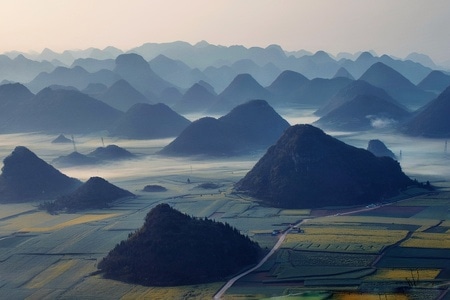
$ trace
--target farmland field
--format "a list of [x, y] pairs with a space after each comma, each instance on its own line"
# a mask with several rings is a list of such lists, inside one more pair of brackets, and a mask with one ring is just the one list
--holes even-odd
[[[443, 189], [427, 194], [422, 190], [408, 190], [393, 202], [371, 208], [361, 207], [325, 208], [320, 210], [300, 209], [282, 209], [263, 206], [253, 199], [233, 193], [233, 184], [243, 176], [259, 158], [260, 154], [228, 160], [197, 160], [161, 157], [153, 153], [169, 140], [152, 141], [150, 146], [142, 141], [109, 141], [139, 153], [142, 158], [129, 163], [115, 163], [94, 167], [71, 167], [60, 170], [65, 174], [85, 180], [92, 176], [101, 176], [109, 181], [138, 195], [135, 199], [121, 200], [106, 210], [93, 210], [72, 214], [51, 215], [36, 209], [38, 203], [0, 204], [0, 290], [2, 297], [13, 299], [87, 299], [210, 299], [224, 283], [165, 288], [137, 286], [102, 278], [96, 271], [98, 262], [117, 244], [142, 225], [146, 214], [159, 203], [167, 203], [184, 213], [198, 217], [207, 217], [232, 225], [267, 249], [272, 248], [281, 234], [272, 234], [274, 230], [281, 232], [292, 229], [292, 224], [298, 224], [299, 230], [290, 232], [278, 251], [258, 269], [237, 281], [224, 295], [224, 299], [260, 299], [278, 297], [284, 299], [333, 299], [420, 299], [434, 299], [445, 292], [450, 278], [450, 246], [448, 242], [450, 223], [450, 194], [446, 185], [439, 181]], [[9, 135], [8, 138], [15, 138], [48, 161], [71, 150], [64, 146], [48, 146], [53, 137], [42, 135]], [[80, 152], [88, 152], [99, 143], [97, 136], [78, 137]], [[141, 190], [148, 184], [160, 184], [168, 189], [163, 193], [146, 193]], [[7, 156], [11, 150], [10, 142], [4, 139], [0, 143], [0, 155]], [[221, 186], [215, 189], [201, 189], [198, 185], [212, 182]], [[406, 160], [405, 166], [415, 170], [414, 165]]]

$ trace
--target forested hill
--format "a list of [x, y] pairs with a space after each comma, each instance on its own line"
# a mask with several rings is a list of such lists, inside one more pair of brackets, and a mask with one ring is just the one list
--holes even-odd
[[245, 267], [257, 263], [261, 248], [247, 237], [240, 234], [238, 230], [227, 224], [216, 222], [212, 220], [195, 218], [182, 213], [165, 204], [160, 204], [154, 208], [147, 214], [144, 225], [127, 239], [119, 244], [99, 263], [98, 268], [103, 272], [105, 277], [132, 283], [153, 286], [168, 286], [194, 284], [221, 280], [236, 273]]

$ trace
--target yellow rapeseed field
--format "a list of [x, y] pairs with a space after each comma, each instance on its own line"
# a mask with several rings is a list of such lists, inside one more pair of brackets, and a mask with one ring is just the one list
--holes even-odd
[[403, 280], [406, 278], [410, 278], [414, 276], [415, 279], [426, 280], [431, 280], [436, 278], [440, 271], [440, 269], [413, 269], [415, 270], [408, 269], [379, 269], [375, 272], [377, 273], [365, 278], [371, 280]]
[[53, 226], [47, 227], [30, 227], [23, 228], [19, 231], [21, 232], [48, 232], [61, 229], [67, 227], [86, 223], [103, 220], [106, 219], [117, 216], [119, 214], [86, 214], [88, 215], [83, 215], [73, 219]]
[[430, 248], [438, 248], [443, 249], [450, 248], [450, 233], [434, 233], [418, 232], [414, 232], [410, 238], [401, 244], [402, 247], [407, 247]]
[[53, 280], [58, 277], [63, 273], [67, 271], [76, 264], [76, 260], [62, 260], [46, 269], [35, 277], [27, 284], [27, 288], [32, 289], [40, 289]]
[[305, 233], [297, 234], [288, 234], [283, 244], [286, 248], [306, 248], [309, 250], [335, 251], [370, 252], [368, 253], [378, 252], [386, 246], [396, 243], [407, 235], [408, 231], [404, 230], [372, 230], [357, 228], [352, 229], [348, 228], [322, 227], [308, 227], [303, 227]]
[[163, 300], [168, 299], [212, 299], [213, 295], [220, 289], [223, 283], [213, 283], [209, 284], [205, 284], [185, 286], [171, 287], [152, 287], [136, 286], [121, 298], [122, 300], [147, 299], [159, 299]]
[[339, 293], [335, 295], [334, 295], [336, 300], [381, 300], [379, 299], [388, 300], [408, 300], [408, 298], [406, 295], [398, 294], [382, 294], [384, 295], [376, 294], [364, 294], [356, 292], [349, 292], [347, 293]]
[[326, 224], [332, 227], [334, 223], [342, 224], [347, 223], [356, 224], [362, 224], [366, 223], [373, 224], [401, 224], [408, 225], [429, 226], [433, 226], [439, 224], [440, 220], [427, 219], [411, 218], [396, 218], [386, 217], [364, 216], [334, 216], [328, 217], [319, 218], [308, 220], [308, 225], [321, 224]]
[[279, 212], [279, 215], [290, 215], [297, 216], [295, 215], [304, 216], [309, 216], [311, 211], [310, 209], [284, 209]]

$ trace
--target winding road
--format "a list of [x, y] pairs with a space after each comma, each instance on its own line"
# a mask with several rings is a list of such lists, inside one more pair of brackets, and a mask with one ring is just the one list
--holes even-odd
[[[290, 226], [279, 238], [277, 242], [271, 250], [257, 265], [250, 269], [232, 278], [214, 295], [213, 299], [217, 300], [221, 299], [223, 295], [236, 281], [261, 267], [274, 253], [278, 250], [285, 239], [287, 235], [292, 229], [292, 228], [297, 227], [302, 224], [307, 222], [310, 219], [305, 219], [292, 226]], [[366, 207], [350, 211], [332, 215], [322, 216], [319, 218], [353, 214], [365, 211], [369, 211], [378, 208], [381, 206], [391, 205], [390, 204], [378, 205], [371, 207]]]
[[285, 239], [288, 233], [296, 226], [300, 225], [308, 220], [309, 219], [306, 219], [301, 221], [293, 226], [291, 226], [281, 235], [280, 236], [277, 242], [267, 255], [255, 266], [252, 268], [232, 278], [214, 295], [213, 299], [220, 299], [223, 295], [236, 281], [250, 273], [256, 270], [260, 267], [278, 250]]

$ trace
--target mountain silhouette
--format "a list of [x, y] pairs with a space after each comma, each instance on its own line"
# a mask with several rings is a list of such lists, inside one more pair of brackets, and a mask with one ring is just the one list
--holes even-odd
[[105, 147], [99, 147], [97, 148], [93, 151], [88, 154], [89, 157], [97, 158], [96, 159], [101, 161], [110, 160], [115, 160], [113, 161], [120, 160], [134, 158], [135, 156], [127, 150], [118, 146], [113, 144], [114, 145], [109, 145]]
[[435, 99], [423, 108], [410, 120], [403, 126], [401, 130], [408, 135], [419, 136], [434, 138], [446, 138], [450, 137], [450, 120], [449, 116], [450, 112], [450, 87], [448, 87]]
[[374, 86], [365, 81], [361, 80], [356, 80], [341, 89], [333, 96], [330, 99], [325, 105], [317, 110], [314, 114], [319, 116], [323, 116], [342, 105], [349, 101], [353, 100], [357, 96], [374, 96], [395, 104], [398, 106], [400, 106], [387, 92], [380, 88]]
[[217, 99], [217, 96], [209, 91], [205, 86], [196, 83], [186, 91], [186, 92], [182, 97], [172, 108], [179, 113], [183, 113], [202, 112], [209, 108]]
[[120, 188], [112, 184], [100, 177], [91, 177], [89, 180], [70, 193], [59, 197], [53, 202], [44, 203], [40, 208], [45, 209], [51, 213], [56, 213], [61, 211], [71, 213], [84, 210], [93, 209], [100, 209], [110, 207], [113, 202], [119, 199], [127, 197], [134, 197], [135, 195], [128, 191]]
[[173, 85], [159, 77], [150, 67], [148, 63], [138, 54], [131, 53], [129, 54], [121, 54], [115, 59], [116, 65], [114, 69], [114, 72], [121, 76], [125, 80], [127, 81], [147, 98], [151, 101], [157, 98], [163, 90]]
[[380, 62], [390, 67], [398, 72], [414, 84], [417, 84], [433, 70], [421, 64], [410, 60], [405, 60], [395, 59], [388, 55], [384, 54], [379, 58], [379, 62]]
[[[250, 100], [257, 99], [262, 99], [270, 102], [272, 96], [270, 92], [259, 84], [251, 75], [247, 74], [238, 74], [233, 80], [225, 89], [223, 92], [218, 95], [218, 103], [224, 100], [232, 106], [225, 109], [219, 106], [213, 106], [209, 111], [218, 113], [223, 112], [227, 112], [237, 105], [242, 104]], [[220, 107], [220, 110], [216, 109]]]
[[166, 105], [161, 103], [152, 105], [152, 104], [139, 103], [132, 106], [122, 117], [117, 120], [109, 130], [111, 136], [116, 136], [133, 139], [153, 139], [171, 137], [176, 136], [182, 132], [190, 123], [190, 121], [175, 112]]
[[105, 59], [97, 59], [90, 57], [86, 58], [79, 58], [74, 61], [71, 66], [71, 68], [73, 68], [77, 66], [81, 67], [87, 71], [91, 73], [95, 73], [96, 72], [104, 69], [109, 70], [113, 70], [115, 66], [115, 62], [113, 58]]
[[10, 155], [5, 158], [3, 162], [2, 174], [0, 176], [0, 202], [4, 203], [11, 202], [19, 202], [32, 201], [46, 199], [51, 199], [59, 195], [72, 191], [82, 183], [76, 179], [68, 177], [41, 159], [35, 154], [27, 148], [22, 146], [17, 146]]
[[436, 65], [430, 57], [424, 54], [413, 52], [414, 53], [410, 53], [405, 59], [406, 60], [411, 60], [411, 61], [419, 63], [424, 66], [433, 69], [437, 69], [437, 67]]
[[24, 83], [30, 81], [42, 72], [50, 72], [56, 69], [54, 65], [48, 61], [36, 61], [26, 58], [23, 54], [19, 54], [13, 59], [12, 59], [5, 55], [0, 55], [0, 82], [4, 80], [8, 80], [12, 82], [20, 82]]
[[63, 155], [53, 159], [51, 163], [59, 167], [66, 167], [75, 166], [88, 165], [95, 164], [99, 162], [98, 159], [80, 153], [76, 151], [73, 152], [67, 155]]
[[80, 92], [69, 90], [54, 90], [47, 88], [37, 94], [28, 105], [24, 106], [13, 121], [9, 126], [9, 131], [22, 132], [41, 131], [49, 133], [89, 133], [104, 130], [111, 126], [112, 123], [118, 119], [123, 113], [111, 107], [99, 100], [90, 97]]
[[371, 66], [359, 79], [386, 90], [389, 94], [401, 104], [411, 109], [415, 109], [423, 105], [433, 98], [433, 94], [422, 90], [413, 84], [400, 73], [388, 66], [380, 62], [378, 62]]
[[228, 114], [218, 119], [208, 117], [202, 118], [194, 122], [190, 125], [173, 141], [159, 152], [162, 154], [180, 156], [198, 155], [215, 156], [229, 156], [245, 154], [264, 149], [274, 143], [289, 125], [265, 100], [253, 100], [236, 107]]
[[405, 120], [410, 114], [400, 106], [392, 102], [376, 96], [368, 95], [359, 95], [351, 100], [346, 102], [319, 119], [314, 124], [322, 128], [347, 131], [357, 131], [373, 129], [382, 129], [392, 127]]
[[89, 83], [87, 87], [81, 90], [81, 92], [90, 96], [97, 99], [98, 97], [106, 92], [108, 88], [105, 84], [99, 83]]
[[377, 58], [371, 53], [367, 51], [365, 51], [360, 53], [356, 60], [344, 59], [340, 62], [340, 66], [344, 68], [350, 72], [355, 78], [359, 78], [363, 73], [367, 71], [368, 68], [377, 62], [378, 62], [378, 58]]
[[172, 106], [179, 101], [180, 101], [183, 95], [177, 88], [173, 87], [169, 87], [169, 88], [164, 89], [159, 97], [157, 102], [162, 103], [170, 107]]
[[352, 80], [356, 80], [355, 79], [348, 70], [343, 67], [340, 67], [333, 77], [333, 78], [342, 77], [347, 78]]
[[374, 154], [375, 156], [380, 157], [386, 156], [391, 158], [395, 160], [397, 159], [395, 154], [389, 149], [387, 147], [383, 142], [377, 139], [373, 139], [368, 142], [368, 145], [367, 150]]
[[312, 80], [301, 86], [292, 93], [291, 105], [303, 106], [307, 106], [313, 108], [319, 108], [329, 101], [330, 98], [334, 95], [340, 90], [352, 82], [352, 80], [347, 78], [341, 77], [330, 79], [316, 78]]
[[[205, 283], [222, 280], [248, 266], [256, 263], [260, 254], [260, 248], [257, 243], [251, 241], [248, 237], [241, 235], [239, 231], [229, 225], [207, 219], [202, 219], [189, 216], [174, 209], [167, 204], [159, 204], [148, 213], [142, 228], [129, 235], [128, 239], [116, 245], [98, 265], [105, 277], [131, 283], [149, 286], [170, 286]], [[183, 255], [180, 255], [179, 249], [183, 249]]]
[[161, 54], [149, 61], [150, 68], [162, 78], [168, 82], [173, 83], [173, 84], [182, 88], [188, 88], [196, 82], [201, 80], [205, 80], [208, 78], [198, 69], [193, 69], [183, 62], [179, 60], [175, 60], [168, 57], [162, 54]]
[[303, 75], [297, 72], [289, 70], [286, 70], [281, 73], [267, 88], [274, 96], [276, 99], [277, 104], [281, 104], [292, 101], [293, 92], [297, 90], [302, 86], [308, 83], [310, 80]]
[[26, 85], [31, 91], [37, 92], [51, 85], [72, 86], [80, 90], [84, 89], [91, 83], [101, 83], [109, 86], [120, 78], [117, 74], [109, 70], [101, 70], [94, 73], [90, 73], [81, 67], [75, 66], [74, 68], [58, 67], [49, 73], [45, 72], [41, 73], [28, 83]]
[[65, 167], [72, 166], [87, 165], [103, 163], [107, 162], [124, 160], [128, 159], [132, 159], [136, 156], [127, 150], [116, 145], [109, 145], [105, 147], [98, 147], [93, 151], [85, 155], [75, 151], [67, 155], [60, 156], [52, 161], [52, 164]]
[[11, 131], [8, 129], [17, 117], [17, 114], [25, 107], [26, 107], [34, 96], [24, 85], [17, 83], [10, 83], [6, 84], [0, 85], [0, 132], [7, 132]]
[[401, 190], [414, 182], [403, 173], [399, 164], [391, 158], [385, 157], [377, 157], [368, 151], [348, 145], [326, 134], [316, 127], [309, 125], [295, 125], [286, 130], [283, 135], [274, 146], [270, 147], [267, 152], [247, 174], [244, 178], [234, 185], [236, 190], [254, 197], [271, 206], [287, 208], [309, 208], [329, 206], [358, 205], [379, 201], [386, 197], [395, 195]]
[[149, 102], [145, 96], [133, 87], [125, 80], [121, 79], [116, 82], [105, 91], [101, 96], [97, 97], [100, 100], [117, 109], [125, 112], [133, 105], [137, 103], [147, 103]]
[[62, 134], [61, 133], [58, 137], [51, 141], [53, 142], [50, 143], [59, 144], [70, 143], [74, 142], [72, 140], [67, 138]]
[[450, 75], [446, 74], [441, 71], [436, 70], [429, 73], [417, 86], [422, 89], [428, 91], [439, 93], [440, 93], [450, 86]]

